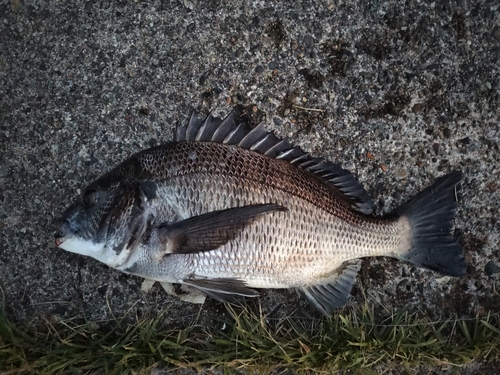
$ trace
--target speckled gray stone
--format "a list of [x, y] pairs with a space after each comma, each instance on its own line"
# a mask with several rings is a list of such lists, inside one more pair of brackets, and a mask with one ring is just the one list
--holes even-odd
[[[378, 212], [389, 212], [447, 171], [460, 169], [465, 175], [455, 230], [470, 266], [468, 277], [444, 281], [435, 273], [387, 259], [366, 259], [353, 292], [352, 304], [361, 304], [365, 295], [370, 304], [396, 309], [406, 306], [418, 308], [433, 317], [472, 316], [478, 311], [500, 310], [499, 273], [485, 274], [485, 266], [490, 262], [498, 264], [500, 256], [499, 231], [500, 171], [499, 164], [500, 22], [498, 1], [401, 2], [397, 1], [303, 1], [299, 2], [233, 1], [70, 1], [62, 2], [2, 0], [0, 6], [0, 282], [9, 318], [22, 323], [41, 316], [56, 320], [84, 314], [92, 320], [118, 316], [132, 307], [139, 311], [169, 309], [171, 325], [188, 324], [201, 308], [177, 301], [156, 288], [146, 295], [140, 289], [141, 279], [119, 273], [91, 259], [54, 249], [50, 244], [54, 234], [52, 220], [73, 200], [79, 189], [134, 152], [171, 139], [173, 127], [193, 110], [224, 115], [233, 109], [252, 114], [252, 122], [264, 116], [269, 127], [315, 155], [331, 158], [357, 174], [377, 204]], [[264, 310], [284, 314], [300, 306], [299, 315], [315, 315], [312, 307], [292, 291], [271, 291], [263, 293]], [[202, 308], [202, 317], [224, 312], [224, 308], [212, 300]]]

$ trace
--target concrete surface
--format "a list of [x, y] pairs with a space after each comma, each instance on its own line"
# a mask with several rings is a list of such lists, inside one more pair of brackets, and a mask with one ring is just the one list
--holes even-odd
[[[56, 320], [85, 315], [91, 319], [106, 319], [131, 309], [139, 314], [169, 307], [171, 325], [188, 324], [194, 316], [224, 313], [224, 308], [213, 300], [202, 308], [177, 301], [156, 287], [149, 293], [140, 292], [141, 280], [114, 271], [96, 261], [52, 248], [54, 229], [51, 222], [88, 182], [136, 151], [171, 139], [173, 126], [186, 119], [192, 109], [224, 115], [234, 108], [253, 123], [266, 118], [268, 128], [316, 155], [330, 158], [356, 173], [383, 212], [390, 211], [449, 170], [462, 170], [465, 174], [456, 231], [469, 264], [466, 278], [452, 279], [388, 259], [366, 259], [353, 292], [352, 304], [368, 302], [381, 310], [409, 306], [435, 317], [469, 317], [489, 311], [500, 311], [499, 170], [500, 14], [498, 1], [303, 1], [299, 2], [241, 1], [57, 1], [1, 0], [0, 11], [0, 283], [8, 316], [23, 325], [41, 318]], [[317, 316], [310, 305], [291, 291], [265, 291], [261, 300], [265, 311], [284, 315], [299, 306], [299, 315]]]

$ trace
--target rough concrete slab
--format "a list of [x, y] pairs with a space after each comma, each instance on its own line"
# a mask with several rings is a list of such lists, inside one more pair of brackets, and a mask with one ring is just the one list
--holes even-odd
[[[465, 279], [445, 279], [434, 273], [386, 259], [366, 259], [353, 294], [352, 304], [367, 302], [395, 309], [409, 305], [437, 318], [453, 315], [468, 317], [487, 311], [500, 311], [499, 170], [500, 16], [497, 1], [306, 1], [299, 2], [237, 1], [71, 1], [61, 2], [2, 0], [0, 10], [0, 285], [5, 296], [5, 307], [11, 319], [25, 324], [37, 318], [62, 319], [84, 314], [91, 319], [103, 319], [122, 314], [130, 308], [143, 312], [170, 307], [172, 325], [182, 325], [201, 312], [199, 307], [175, 300], [156, 287], [147, 295], [140, 290], [141, 280], [112, 270], [94, 260], [53, 249], [53, 219], [74, 199], [79, 189], [134, 152], [171, 139], [173, 126], [187, 118], [192, 109], [224, 115], [234, 108], [256, 122], [264, 117], [268, 127], [314, 154], [332, 159], [356, 173], [378, 204], [379, 212], [389, 212], [447, 171], [462, 170], [465, 174], [456, 231], [469, 265]], [[263, 294], [263, 308], [285, 314], [300, 305], [301, 314], [316, 315], [308, 303], [290, 291], [272, 291]], [[224, 310], [219, 303], [209, 301], [200, 314], [216, 314]]]

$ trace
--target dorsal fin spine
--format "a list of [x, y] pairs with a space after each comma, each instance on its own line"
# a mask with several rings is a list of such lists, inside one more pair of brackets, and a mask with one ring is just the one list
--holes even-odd
[[373, 204], [363, 187], [350, 172], [333, 163], [321, 158], [313, 157], [298, 147], [290, 145], [287, 139], [279, 139], [271, 132], [266, 131], [263, 122], [251, 130], [243, 123], [236, 124], [233, 112], [222, 120], [209, 115], [203, 120], [193, 112], [186, 127], [177, 127], [174, 136], [174, 141], [209, 141], [234, 145], [254, 151], [273, 158], [283, 160], [317, 175], [333, 185], [349, 199], [351, 200], [353, 207], [364, 213], [369, 214], [373, 212]]

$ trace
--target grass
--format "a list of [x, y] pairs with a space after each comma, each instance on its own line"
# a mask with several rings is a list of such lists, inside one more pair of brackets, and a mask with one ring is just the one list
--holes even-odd
[[138, 319], [131, 325], [127, 316], [107, 322], [90, 322], [71, 320], [54, 323], [46, 322], [44, 329], [26, 331], [15, 326], [0, 313], [0, 374], [149, 374], [152, 368], [182, 367], [200, 370], [216, 367], [228, 372], [238, 369], [267, 373], [274, 370], [293, 369], [300, 373], [329, 373], [350, 370], [354, 373], [373, 374], [376, 366], [407, 368], [415, 364], [428, 366], [445, 365], [459, 366], [474, 360], [498, 361], [500, 357], [500, 318], [497, 313], [468, 320], [451, 319], [437, 322], [432, 322], [418, 314], [403, 310], [390, 314], [384, 319], [377, 319], [372, 308], [361, 307], [356, 310], [342, 310], [329, 319], [298, 320], [291, 317], [277, 321], [269, 320], [261, 313], [227, 306], [228, 318], [220, 321], [212, 327], [203, 327], [197, 324], [181, 329], [166, 329], [164, 316]]

